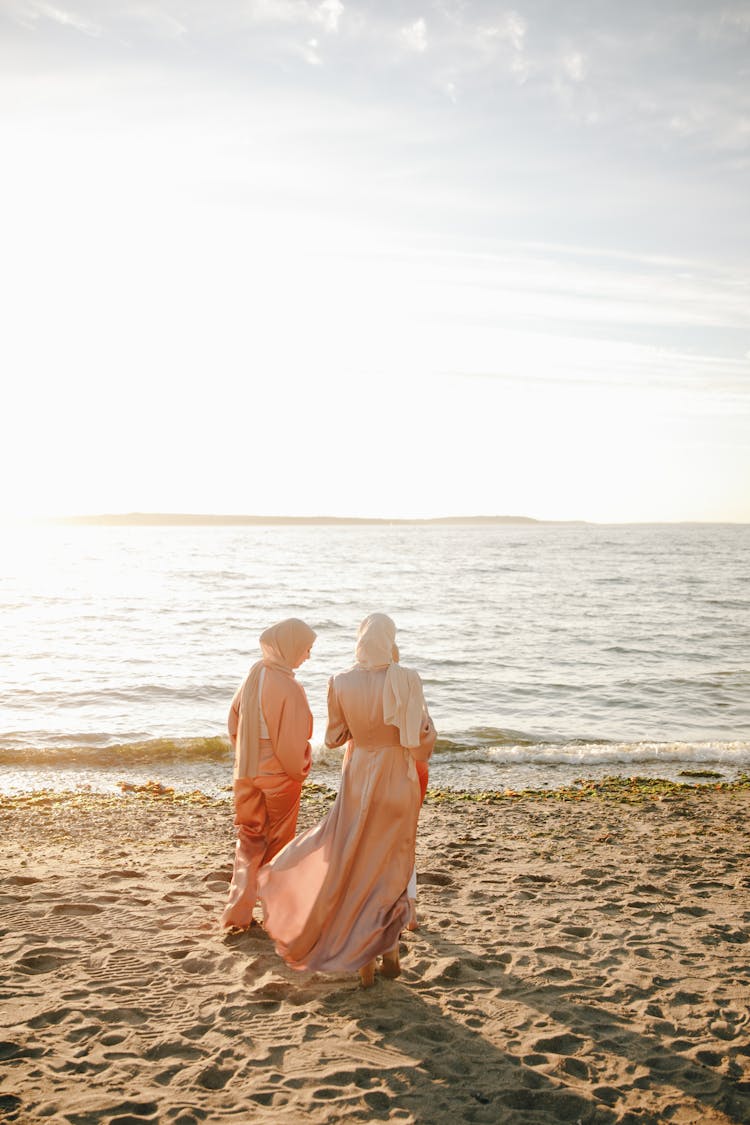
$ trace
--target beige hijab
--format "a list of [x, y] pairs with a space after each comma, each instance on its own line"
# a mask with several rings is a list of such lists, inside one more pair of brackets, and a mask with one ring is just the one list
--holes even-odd
[[419, 746], [425, 705], [421, 681], [417, 672], [400, 666], [398, 649], [395, 642], [396, 625], [386, 614], [376, 613], [368, 616], [359, 626], [355, 656], [358, 667], [369, 670], [388, 666], [383, 689], [383, 709], [385, 723], [399, 727], [401, 745], [407, 748]]
[[234, 778], [257, 776], [259, 767], [260, 739], [260, 676], [263, 668], [273, 668], [293, 678], [295, 669], [303, 662], [316, 637], [315, 632], [302, 620], [290, 617], [266, 629], [259, 638], [263, 657], [252, 666], [243, 685], [240, 697], [238, 731], [237, 729]]

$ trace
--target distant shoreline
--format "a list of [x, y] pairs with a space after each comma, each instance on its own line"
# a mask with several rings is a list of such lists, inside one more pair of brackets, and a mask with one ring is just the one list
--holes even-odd
[[529, 527], [558, 526], [564, 527], [631, 526], [746, 526], [745, 521], [678, 520], [674, 521], [595, 521], [579, 519], [559, 520], [510, 515], [449, 516], [421, 518], [330, 516], [326, 515], [306, 516], [289, 516], [226, 514], [131, 512], [39, 517], [29, 521], [38, 525], [125, 527], [166, 527], [319, 526], [486, 526], [525, 526]]
[[582, 520], [560, 521], [547, 521], [521, 516], [454, 516], [427, 518], [400, 518], [313, 516], [269, 516], [226, 514], [148, 513], [135, 512], [131, 513], [51, 517], [43, 522], [68, 525], [127, 526], [307, 526], [374, 525], [534, 525], [547, 523], [583, 525], [587, 522]]

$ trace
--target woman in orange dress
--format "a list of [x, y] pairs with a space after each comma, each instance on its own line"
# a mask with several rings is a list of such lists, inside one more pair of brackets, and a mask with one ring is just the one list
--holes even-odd
[[315, 636], [314, 631], [299, 619], [291, 618], [270, 627], [259, 638], [263, 658], [254, 664], [233, 699], [228, 720], [229, 735], [235, 747], [234, 790], [235, 824], [237, 835], [233, 875], [228, 900], [221, 919], [223, 928], [244, 929], [251, 925], [257, 896], [257, 872], [295, 835], [302, 783], [310, 770], [312, 717], [304, 690], [295, 678], [294, 670], [308, 658]]
[[327, 746], [347, 745], [339, 792], [329, 813], [320, 824], [295, 839], [260, 871], [258, 880], [266, 927], [283, 959], [294, 969], [330, 972], [359, 971], [364, 988], [373, 985], [377, 957], [383, 955], [382, 974], [393, 978], [399, 974], [398, 938], [411, 917], [407, 889], [414, 862], [416, 833], [421, 797], [415, 762], [429, 760], [437, 734], [425, 706], [420, 675], [399, 665], [394, 622], [384, 614], [373, 614], [364, 620], [358, 634], [355, 666], [329, 680]]

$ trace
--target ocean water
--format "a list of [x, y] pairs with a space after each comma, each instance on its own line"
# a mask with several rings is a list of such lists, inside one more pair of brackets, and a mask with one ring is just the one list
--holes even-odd
[[304, 617], [319, 633], [312, 659], [298, 671], [315, 715], [313, 779], [335, 785], [341, 756], [324, 750], [326, 678], [352, 664], [355, 629], [364, 615], [379, 609], [395, 617], [403, 662], [418, 669], [440, 737], [430, 770], [433, 784], [463, 788], [554, 786], [582, 777], [637, 774], [684, 779], [683, 771], [714, 770], [727, 780], [750, 768], [750, 525], [529, 525], [226, 526], [222, 527], [38, 526], [8, 535], [0, 564], [0, 788], [7, 792], [44, 786], [113, 788], [118, 781], [156, 781], [218, 793], [231, 783], [231, 755], [225, 735], [226, 712], [233, 693], [258, 653], [257, 636], [268, 624], [290, 615]]

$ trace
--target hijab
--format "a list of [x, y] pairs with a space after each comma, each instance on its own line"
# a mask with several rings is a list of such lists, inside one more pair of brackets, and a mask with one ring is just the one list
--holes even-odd
[[381, 613], [374, 613], [364, 619], [359, 628], [355, 653], [356, 667], [368, 670], [386, 667], [386, 673], [383, 689], [383, 710], [385, 723], [398, 726], [401, 745], [407, 748], [419, 746], [425, 705], [420, 676], [414, 671], [400, 666], [398, 648], [395, 642], [396, 626], [390, 617]]
[[239, 720], [236, 741], [235, 778], [256, 776], [259, 768], [261, 706], [260, 701], [260, 683], [261, 673], [264, 668], [272, 668], [294, 679], [294, 671], [304, 660], [316, 637], [315, 633], [302, 619], [290, 618], [271, 626], [261, 634], [260, 643], [262, 658], [251, 667], [241, 690], [239, 710]]

